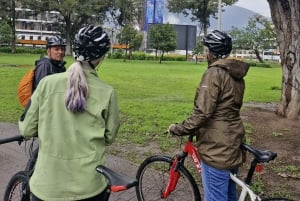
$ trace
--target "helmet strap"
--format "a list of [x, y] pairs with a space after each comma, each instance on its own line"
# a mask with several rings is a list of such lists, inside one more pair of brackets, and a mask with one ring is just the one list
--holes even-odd
[[89, 65], [94, 69], [95, 69], [95, 67], [90, 60], [89, 62], [88, 60]]

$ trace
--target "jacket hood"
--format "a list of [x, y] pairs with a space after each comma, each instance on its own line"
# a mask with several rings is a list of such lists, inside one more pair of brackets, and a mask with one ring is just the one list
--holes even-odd
[[242, 61], [231, 59], [219, 59], [210, 65], [209, 68], [212, 67], [220, 67], [227, 70], [226, 71], [235, 79], [241, 79], [246, 76], [247, 73], [249, 68], [249, 64], [246, 63]]

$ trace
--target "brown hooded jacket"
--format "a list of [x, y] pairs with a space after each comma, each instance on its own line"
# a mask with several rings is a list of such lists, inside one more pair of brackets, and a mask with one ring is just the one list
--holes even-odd
[[245, 159], [240, 148], [240, 144], [244, 141], [245, 133], [243, 123], [240, 117], [240, 108], [242, 107], [245, 84], [243, 77], [246, 76], [249, 66], [249, 65], [244, 62], [235, 60], [220, 59], [210, 65], [204, 74], [202, 80], [197, 88], [194, 101], [194, 108], [191, 116], [181, 123], [171, 127], [170, 132], [180, 135], [186, 135], [190, 133], [196, 133], [200, 130], [199, 134], [197, 136], [198, 151], [202, 160], [211, 166], [220, 169], [233, 169], [241, 165]]

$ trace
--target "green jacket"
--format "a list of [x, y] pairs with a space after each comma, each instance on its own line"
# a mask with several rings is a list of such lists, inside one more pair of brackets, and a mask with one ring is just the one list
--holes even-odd
[[232, 169], [240, 166], [245, 159], [240, 148], [240, 144], [244, 141], [245, 133], [243, 123], [240, 117], [240, 109], [242, 105], [245, 86], [243, 77], [246, 76], [249, 66], [249, 65], [241, 61], [220, 59], [210, 65], [204, 74], [200, 83], [196, 91], [194, 102], [194, 108], [191, 116], [181, 123], [170, 128], [170, 132], [180, 135], [185, 135], [191, 133], [198, 133], [197, 138], [198, 151], [201, 159], [211, 166], [220, 169]]
[[72, 113], [66, 109], [64, 101], [69, 71], [62, 73], [48, 76], [42, 79], [32, 96], [31, 100], [31, 104], [23, 117], [19, 120], [19, 128], [22, 135], [26, 138], [38, 136], [39, 144], [39, 152], [34, 172], [30, 180], [30, 190], [39, 198], [46, 201], [61, 201], [80, 200], [95, 196], [103, 191], [107, 184], [100, 174], [95, 169], [98, 164], [105, 164], [105, 146], [111, 144], [116, 136], [119, 126], [119, 115], [116, 95], [113, 88], [100, 80], [97, 75], [96, 71], [86, 65], [83, 68], [87, 79], [88, 85], [87, 111], [82, 113]]

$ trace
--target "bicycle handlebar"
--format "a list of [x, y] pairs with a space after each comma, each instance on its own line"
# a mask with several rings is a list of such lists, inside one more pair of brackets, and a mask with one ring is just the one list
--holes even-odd
[[16, 141], [20, 142], [18, 143], [20, 144], [23, 140], [24, 142], [24, 140], [23, 136], [19, 135], [17, 136], [11, 137], [3, 139], [0, 139], [0, 144], [4, 144]]

